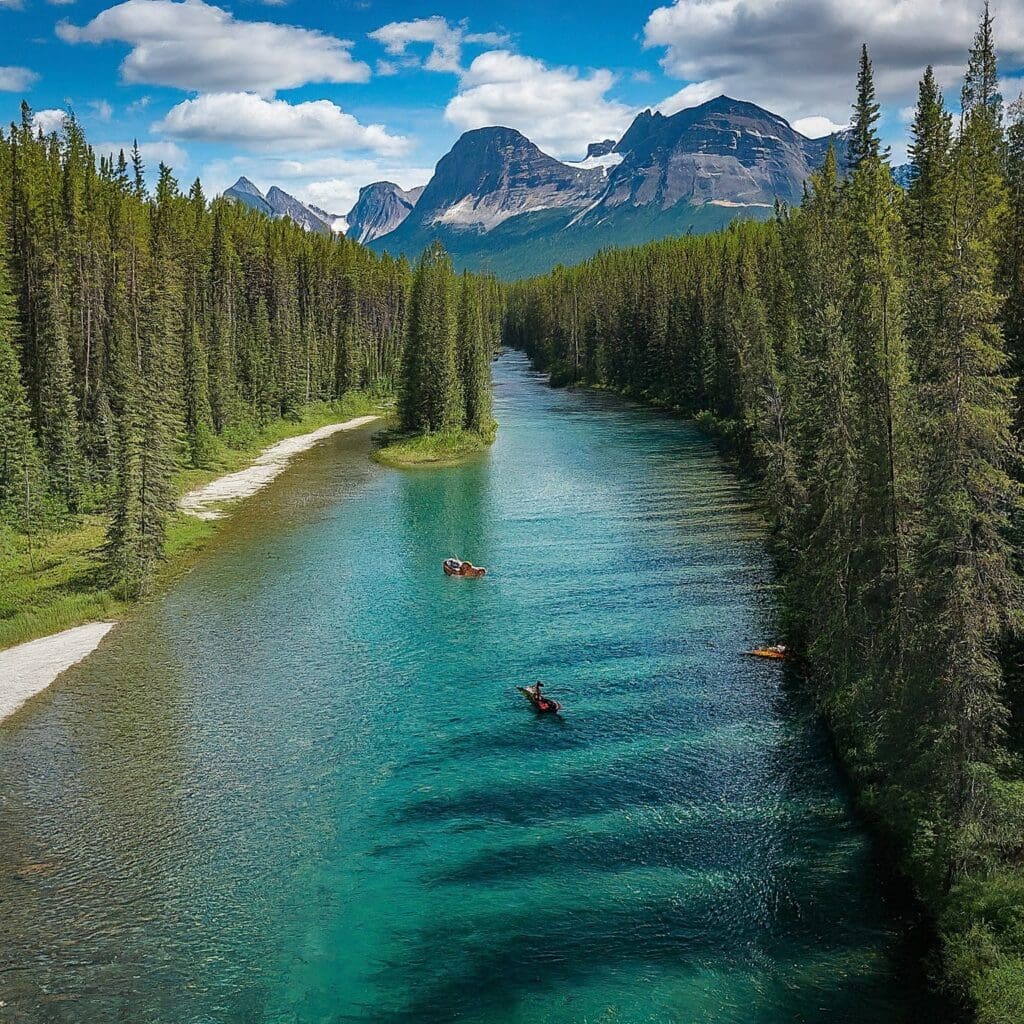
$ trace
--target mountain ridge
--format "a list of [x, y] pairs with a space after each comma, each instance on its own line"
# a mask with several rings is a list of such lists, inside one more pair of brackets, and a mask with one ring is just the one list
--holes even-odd
[[619, 140], [592, 143], [583, 162], [569, 163], [550, 156], [515, 129], [497, 126], [466, 131], [439, 162], [416, 207], [391, 231], [368, 241], [372, 249], [413, 257], [434, 240], [443, 242], [459, 268], [491, 270], [504, 277], [545, 271], [556, 263], [583, 259], [605, 246], [639, 244], [673, 234], [716, 230], [738, 217], [762, 219], [772, 215], [776, 202], [799, 203], [806, 179], [823, 163], [831, 137], [810, 140], [783, 118], [752, 103], [723, 95], [668, 116], [652, 109], [640, 112]]

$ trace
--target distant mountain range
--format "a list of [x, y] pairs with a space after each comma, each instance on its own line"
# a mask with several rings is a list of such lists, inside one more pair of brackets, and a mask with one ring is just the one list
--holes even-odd
[[287, 217], [307, 230], [327, 235], [346, 232], [348, 226], [346, 218], [328, 213], [316, 206], [308, 205], [274, 185], [265, 195], [247, 178], [243, 176], [224, 192], [224, 196], [275, 219]]
[[560, 262], [573, 263], [611, 245], [634, 245], [675, 234], [712, 232], [739, 217], [764, 219], [772, 214], [776, 201], [798, 204], [807, 178], [823, 163], [830, 138], [811, 140], [795, 130], [786, 120], [756, 105], [723, 96], [670, 116], [648, 110], [639, 115], [619, 141], [609, 139], [591, 144], [584, 159], [573, 164], [548, 156], [517, 130], [500, 126], [467, 131], [440, 161], [426, 186], [406, 192], [390, 181], [364, 186], [353, 209], [343, 218], [307, 205], [275, 187], [264, 195], [244, 177], [224, 194], [276, 218], [286, 216], [314, 232], [342, 231], [374, 249], [414, 257], [436, 238], [446, 246], [458, 266], [513, 277], [543, 271]]

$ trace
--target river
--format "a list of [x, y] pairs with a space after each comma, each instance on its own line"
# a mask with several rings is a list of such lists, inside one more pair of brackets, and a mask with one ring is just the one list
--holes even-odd
[[[883, 1024], [910, 1019], [908, 986], [898, 975], [899, 930], [822, 732], [778, 666], [742, 657], [740, 652], [773, 636], [774, 590], [761, 522], [743, 485], [688, 423], [607, 395], [547, 389], [519, 355], [508, 354], [494, 368], [500, 436], [486, 459], [446, 471], [393, 472], [368, 461], [370, 430], [338, 436], [308, 454], [226, 525], [216, 545], [182, 583], [141, 611], [90, 659], [0, 727], [0, 1021], [159, 1024], [378, 1022], [781, 1024]], [[565, 708], [562, 718], [538, 717], [513, 687], [542, 677]], [[484, 581], [446, 579], [439, 565], [451, 553], [491, 567]]]

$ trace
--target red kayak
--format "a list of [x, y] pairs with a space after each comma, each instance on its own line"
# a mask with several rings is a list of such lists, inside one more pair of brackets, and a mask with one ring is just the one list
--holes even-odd
[[553, 699], [537, 694], [535, 687], [527, 687], [517, 686], [517, 690], [525, 696], [539, 713], [558, 713], [561, 709], [561, 704]]

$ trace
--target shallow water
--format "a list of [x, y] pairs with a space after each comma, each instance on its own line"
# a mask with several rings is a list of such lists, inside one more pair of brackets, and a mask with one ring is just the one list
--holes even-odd
[[[759, 520], [737, 480], [689, 424], [608, 396], [549, 390], [512, 354], [495, 367], [500, 436], [488, 458], [453, 470], [398, 473], [368, 461], [369, 431], [340, 436], [307, 455], [225, 527], [222, 540], [181, 585], [115, 634], [99, 653], [0, 727], [0, 1003], [0, 1022], [389, 1022], [777, 1024], [819, 1021], [880, 1024], [912, 1018], [894, 960], [897, 931], [821, 732], [789, 692], [778, 666], [738, 656], [772, 635], [773, 587]], [[565, 706], [563, 718], [537, 717], [513, 686], [542, 677]], [[449, 553], [492, 567], [485, 580], [447, 580], [439, 567]]]

